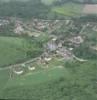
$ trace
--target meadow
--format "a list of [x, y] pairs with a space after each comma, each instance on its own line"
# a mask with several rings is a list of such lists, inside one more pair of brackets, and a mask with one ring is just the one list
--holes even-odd
[[8, 80], [6, 84], [2, 90], [2, 94], [1, 98], [12, 99], [16, 99], [39, 100], [64, 100], [62, 99], [68, 100], [72, 99], [83, 100], [96, 100], [97, 98], [96, 92], [97, 92], [96, 88], [97, 80], [97, 69], [97, 62], [95, 61], [90, 61], [82, 63], [73, 61], [75, 62], [67, 62], [62, 65], [65, 67], [61, 68], [58, 68], [54, 62], [52, 68], [50, 65], [48, 69], [41, 70], [37, 72], [38, 71], [33, 72], [33, 71], [22, 76], [19, 76], [15, 78], [11, 79]]
[[1, 97], [2, 90], [6, 84], [9, 78], [9, 70], [0, 70], [0, 95]]
[[28, 39], [28, 40], [25, 38], [11, 37], [0, 37], [0, 67], [9, 65], [22, 62], [28, 59], [33, 58], [39, 55], [40, 53], [41, 55], [42, 49], [39, 45], [39, 43], [37, 43], [34, 41]]
[[[34, 67], [35, 65], [36, 69], [35, 71], [29, 71], [22, 75], [18, 76], [19, 75], [14, 75], [14, 77], [12, 78], [10, 78], [10, 69], [8, 70], [4, 69], [6, 70], [1, 71], [0, 75], [4, 77], [0, 77], [0, 89], [1, 89], [0, 91], [1, 95], [0, 93], [0, 98], [3, 98], [7, 97], [5, 92], [7, 92], [6, 89], [8, 89], [8, 88], [12, 90], [10, 92], [15, 90], [13, 88], [17, 87], [18, 90], [19, 88], [21, 92], [23, 88], [24, 90], [26, 86], [28, 89], [26, 90], [30, 91], [28, 90], [30, 87], [34, 87], [34, 85], [44, 84], [45, 82], [47, 83], [51, 81], [59, 79], [65, 75], [67, 76], [68, 75], [68, 71], [63, 68], [60, 68], [59, 65], [61, 65], [63, 61], [59, 62], [58, 59], [53, 59], [51, 62], [50, 61], [47, 69], [46, 66], [47, 65], [39, 64], [36, 62], [34, 62]], [[17, 96], [14, 98], [18, 98], [18, 96]], [[5, 96], [3, 97], [2, 96], [5, 94]], [[12, 93], [12, 97], [13, 99], [13, 95]], [[11, 98], [10, 95], [9, 98]], [[32, 65], [33, 67], [33, 62]], [[28, 66], [27, 64], [26, 67]], [[2, 83], [4, 82], [5, 84]], [[18, 91], [17, 92], [18, 94]]]

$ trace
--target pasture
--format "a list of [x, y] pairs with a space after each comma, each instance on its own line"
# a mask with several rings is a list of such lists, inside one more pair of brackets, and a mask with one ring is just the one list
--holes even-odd
[[9, 70], [0, 70], [0, 98], [2, 94], [2, 92], [6, 84], [9, 79]]
[[34, 85], [43, 83], [48, 81], [57, 79], [63, 76], [64, 76], [64, 69], [55, 67], [45, 70], [38, 71], [32, 72], [30, 72], [22, 76], [14, 78], [14, 79], [8, 81], [6, 85], [6, 88], [17, 87], [23, 86], [27, 86], [32, 85], [33, 86]]
[[[82, 100], [88, 100], [87, 97], [91, 99], [92, 100], [96, 100], [97, 98], [96, 92], [97, 76], [97, 66], [96, 68], [97, 62], [95, 61], [89, 61], [84, 63], [76, 62], [69, 63], [69, 62], [64, 64], [62, 68], [60, 68], [57, 66], [56, 65], [55, 60], [52, 65], [54, 66], [51, 66], [49, 65], [48, 69], [41, 70], [35, 71], [29, 72], [31, 73], [27, 73], [24, 75], [15, 77], [15, 78], [7, 80], [7, 81], [3, 89], [2, 88], [2, 93], [1, 97], [7, 99], [16, 99], [39, 100], [60, 100], [61, 97], [61, 100], [66, 99], [66, 100], [70, 100], [70, 96], [71, 96], [76, 99]], [[66, 93], [66, 96], [63, 95]], [[52, 63], [51, 61], [50, 65]]]
[[[64, 73], [65, 73], [63, 69], [55, 68], [57, 69], [52, 69], [48, 71], [42, 71], [38, 73], [33, 73], [26, 76], [20, 77], [19, 79], [19, 77], [15, 79], [11, 80], [9, 80], [2, 90], [1, 93], [1, 98], [12, 99], [28, 99], [28, 100], [32, 99], [33, 95], [35, 94], [32, 93], [35, 93], [37, 95], [39, 95], [39, 91], [41, 95], [41, 90], [37, 89], [39, 88], [35, 88], [35, 91], [34, 89], [33, 91], [34, 87], [39, 87], [41, 89], [40, 87], [43, 86], [45, 86], [45, 84], [47, 84], [53, 81], [60, 79], [62, 77], [64, 77]], [[45, 90], [44, 87], [43, 87], [43, 91]], [[32, 100], [36, 100], [38, 99], [34, 99]], [[37, 98], [37, 96], [34, 97]]]
[[31, 58], [32, 56], [32, 58], [37, 56], [38, 55], [42, 52], [42, 49], [37, 42], [36, 44], [35, 41], [29, 40], [28, 38], [28, 40], [24, 38], [10, 37], [0, 37], [0, 64], [1, 68], [3, 66], [11, 65], [12, 64], [19, 63], [26, 60]]
[[[1, 98], [4, 98], [2, 97], [3, 95], [5, 99], [7, 96], [6, 91], [7, 93], [7, 89], [11, 89], [10, 90], [9, 92], [14, 91], [14, 88], [16, 88], [19, 90], [16, 90], [16, 94], [15, 94], [14, 93], [15, 97], [13, 97], [13, 93], [12, 95], [11, 93], [12, 97], [8, 94], [9, 96], [8, 98], [17, 98], [19, 97], [15, 95], [20, 95], [17, 93], [20, 91], [21, 91], [27, 87], [26, 89], [29, 93], [29, 88], [34, 88], [35, 85], [43, 84], [45, 83], [49, 83], [51, 81], [57, 80], [61, 78], [62, 77], [64, 77], [64, 75], [69, 77], [69, 73], [68, 72], [64, 67], [60, 68], [59, 65], [61, 65], [63, 61], [59, 62], [58, 59], [54, 59], [49, 63], [48, 68], [44, 68], [47, 66], [45, 65], [43, 65], [41, 64], [37, 66], [38, 63], [36, 61], [36, 67], [40, 67], [40, 69], [36, 69], [35, 71], [29, 71], [27, 72], [23, 75], [18, 76], [18, 75], [12, 78], [9, 77], [9, 69], [7, 73], [6, 71], [8, 70], [5, 70], [5, 74], [6, 72], [5, 76], [3, 72], [2, 76], [3, 74], [4, 78], [3, 76], [2, 79], [0, 77], [0, 81], [2, 81], [2, 83], [0, 83], [0, 84], [2, 88], [0, 92], [1, 92]], [[4, 82], [5, 82], [5, 84], [1, 84]], [[34, 64], [35, 66], [35, 61]], [[33, 91], [32, 89], [31, 92]], [[24, 97], [23, 94], [22, 96]]]

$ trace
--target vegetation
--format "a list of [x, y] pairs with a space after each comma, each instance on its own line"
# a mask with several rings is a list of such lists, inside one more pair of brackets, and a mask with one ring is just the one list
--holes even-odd
[[71, 3], [65, 3], [64, 5], [60, 6], [56, 6], [51, 10], [60, 14], [62, 14], [66, 16], [72, 16], [70, 17], [79, 15], [83, 12], [81, 12], [83, 8], [83, 5], [79, 4]]
[[[9, 0], [5, 2], [1, 0], [0, 3], [0, 15], [1, 19], [0, 30], [0, 99], [24, 100], [83, 100], [97, 100], [97, 52], [96, 48], [97, 44], [97, 15], [91, 15], [81, 16], [84, 4], [94, 4], [97, 0], [27, 0], [24, 3], [23, 0]], [[16, 29], [22, 31], [21, 27], [25, 28], [23, 34], [19, 31], [16, 35], [13, 30]], [[3, 19], [7, 19], [11, 22], [5, 25], [2, 19]], [[52, 52], [51, 48], [58, 48]], [[53, 20], [43, 20], [40, 19], [55, 19]], [[64, 19], [66, 18], [69, 20], [57, 20], [60, 19]], [[18, 73], [21, 69], [23, 73]], [[18, 35], [19, 32], [22, 35]], [[17, 64], [17, 66], [14, 65]]]
[[[46, 14], [48, 13], [49, 9], [49, 8], [42, 3], [41, 2], [40, 0], [31, 0], [26, 2], [18, 1], [11, 1], [6, 3], [4, 2], [0, 2], [0, 16], [3, 17], [1, 16], [5, 17], [8, 16], [8, 17], [12, 16], [16, 17], [29, 18], [36, 17], [36, 15], [38, 19], [38, 17], [41, 18], [46, 18]], [[35, 9], [34, 10], [34, 11], [31, 10]]]
[[84, 43], [85, 44], [80, 45], [78, 48], [74, 49], [74, 54], [79, 57], [82, 58], [87, 59], [96, 60], [97, 58], [97, 52], [96, 51], [91, 49], [88, 44]]
[[1, 97], [2, 90], [5, 86], [7, 82], [9, 79], [9, 70], [0, 70], [0, 95]]
[[28, 40], [24, 38], [10, 37], [0, 37], [0, 66], [3, 66], [12, 64], [21, 62], [27, 59], [33, 58], [37, 56], [42, 52], [42, 48], [40, 44], [36, 42], [29, 39]]
[[[32, 1], [34, 0], [29, 0], [26, 2], [19, 1], [15, 0], [17, 1], [11, 1], [6, 3], [4, 2], [0, 2], [0, 16], [3, 17], [7, 17], [5, 16], [9, 17], [11, 16], [15, 17], [30, 18], [35, 17], [45, 19], [49, 19], [53, 18], [51, 19], [59, 18], [63, 19], [64, 18], [67, 16], [71, 16], [69, 17], [76, 16], [80, 16], [82, 13], [83, 4], [79, 3], [81, 4], [77, 3], [68, 1], [68, 3], [67, 0], [63, 1], [65, 0], [60, 1], [63, 4], [61, 5], [60, 6], [59, 2], [58, 3], [59, 5], [52, 3], [55, 2], [56, 4], [57, 0], [36, 0]], [[46, 4], [53, 4], [51, 5], [44, 5]], [[34, 11], [31, 10], [35, 9], [34, 10]], [[62, 16], [65, 15], [64, 17]], [[65, 1], [66, 3], [64, 3]]]
[[25, 76], [11, 80], [9, 80], [7, 84], [3, 90], [2, 96], [3, 98], [12, 99], [26, 99], [31, 100], [29, 99], [40, 100], [64, 100], [62, 99], [68, 100], [72, 99], [83, 100], [95, 100], [97, 99], [96, 92], [96, 84], [97, 78], [96, 80], [97, 74], [97, 66], [96, 68], [97, 64], [96, 61], [90, 61], [88, 62], [82, 63], [82, 64], [78, 62], [71, 62], [73, 63], [68, 62], [64, 64], [64, 68], [60, 69], [54, 69], [50, 71], [43, 71], [39, 73], [35, 74], [34, 73], [34, 72]]
[[[32, 18], [32, 17], [36, 18], [49, 19], [57, 19], [55, 18], [63, 19], [67, 17], [65, 16], [76, 17], [82, 15], [83, 15], [82, 10], [84, 7], [84, 3], [86, 2], [81, 3], [83, 2], [80, 2], [84, 0], [75, 1], [77, 0], [59, 0], [61, 1], [53, 0], [27, 0], [26, 2], [22, 2], [22, 0], [18, 1], [19, 0], [12, 0], [8, 2], [6, 2], [0, 1], [0, 17], [13, 17], [11, 16], [15, 17], [28, 18]], [[34, 11], [31, 10], [35, 9], [34, 10]], [[92, 1], [95, 2], [94, 0]]]

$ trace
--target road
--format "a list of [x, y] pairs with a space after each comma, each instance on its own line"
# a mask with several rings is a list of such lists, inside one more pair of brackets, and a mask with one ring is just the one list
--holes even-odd
[[89, 61], [84, 59], [79, 58], [74, 55], [73, 54], [73, 58], [77, 60], [77, 61], [84, 62]]
[[40, 57], [39, 55], [39, 57], [31, 59], [22, 63], [10, 65], [11, 66], [7, 66], [3, 68], [0, 68], [0, 72], [2, 70], [7, 70], [13, 67], [14, 66], [15, 67], [16, 66], [20, 66], [24, 64], [24, 65], [30, 63], [39, 59]]

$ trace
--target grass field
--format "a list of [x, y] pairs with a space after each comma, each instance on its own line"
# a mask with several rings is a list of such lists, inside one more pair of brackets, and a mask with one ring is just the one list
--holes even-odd
[[[96, 61], [91, 61], [83, 63], [76, 62], [72, 63], [65, 64], [63, 68], [59, 68], [56, 64], [54, 60], [53, 66], [49, 66], [49, 68], [47, 69], [35, 71], [33, 73], [33, 71], [22, 76], [19, 76], [12, 79], [8, 79], [7, 73], [9, 72], [5, 71], [6, 74], [4, 75], [4, 72], [1, 73], [5, 77], [0, 77], [0, 81], [1, 83], [1, 80], [5, 82], [5, 84], [0, 83], [1, 87], [2, 85], [2, 89], [0, 90], [2, 95], [1, 94], [1, 98], [12, 99], [17, 99], [40, 100], [64, 100], [62, 99], [70, 100], [70, 98], [71, 94], [73, 98], [80, 100], [88, 100], [87, 98], [91, 98], [90, 100], [96, 100], [97, 98], [96, 93], [97, 89], [96, 91], [97, 78], [96, 80], [97, 74], [97, 69], [96, 65], [97, 65]], [[46, 96], [48, 98], [44, 99], [42, 99]], [[66, 96], [63, 95], [66, 93]]]
[[59, 68], [55, 67], [56, 68], [51, 68], [47, 70], [38, 71], [36, 72], [32, 72], [28, 73], [23, 76], [19, 77], [14, 78], [16, 79], [10, 80], [8, 81], [6, 85], [6, 88], [17, 87], [18, 85], [18, 87], [22, 86], [33, 85], [31, 86], [38, 84], [46, 82], [52, 80], [57, 79], [63, 76], [64, 76], [64, 69]]
[[66, 16], [77, 16], [81, 14], [82, 13], [83, 5], [81, 4], [69, 3], [65, 3], [65, 4], [61, 6], [57, 6], [53, 7], [52, 11], [56, 12], [60, 14], [62, 14]]
[[5, 71], [1, 70], [3, 71], [0, 70], [0, 89], [1, 91], [3, 87], [4, 88], [5, 85], [9, 78], [9, 70], [3, 70]]
[[31, 41], [31, 42], [28, 40], [23, 38], [9, 37], [0, 37], [0, 66], [3, 66], [12, 64], [20, 62], [26, 60], [28, 57], [28, 60], [31, 56], [33, 57], [39, 54], [42, 50], [37, 43]]
[[[10, 91], [14, 91], [14, 88], [20, 89], [21, 92], [25, 87], [29, 88], [26, 90], [30, 91], [28, 90], [30, 87], [34, 87], [34, 85], [37, 85], [42, 84], [46, 82], [47, 83], [54, 80], [61, 79], [59, 78], [64, 77], [64, 75], [68, 76], [69, 74], [67, 70], [63, 68], [59, 68], [58, 66], [62, 63], [57, 61], [59, 60], [57, 59], [55, 59], [51, 61], [48, 66], [49, 66], [49, 68], [43, 69], [39, 69], [35, 71], [31, 71], [26, 73], [23, 75], [19, 76], [15, 76], [15, 77], [11, 79], [9, 76], [9, 71], [7, 70], [2, 71], [2, 73], [1, 72], [0, 75], [2, 74], [2, 76], [4, 77], [0, 77], [0, 81], [2, 81], [0, 84], [0, 85], [2, 88], [0, 91], [1, 95], [1, 99], [4, 94], [6, 98], [6, 91], [7, 93], [6, 89], [8, 89], [8, 88], [12, 90]], [[36, 67], [42, 67], [42, 65], [39, 66], [39, 65]], [[44, 67], [46, 66], [44, 65], [43, 65]], [[2, 83], [5, 82], [5, 84]], [[11, 98], [10, 95], [9, 98]], [[18, 90], [17, 93], [18, 95]], [[17, 98], [16, 96], [15, 98]], [[13, 99], [13, 96], [12, 97]]]
[[[36, 63], [38, 62], [34, 62], [33, 61], [32, 66], [34, 65], [36, 68], [36, 70], [34, 71], [25, 71], [27, 72], [23, 75], [17, 76], [19, 75], [14, 75], [14, 77], [12, 78], [10, 78], [10, 69], [6, 70], [1, 70], [0, 73], [0, 77], [1, 75], [0, 80], [0, 92], [1, 94], [3, 90], [7, 88], [19, 87], [32, 86], [39, 84], [41, 84], [47, 82], [51, 82], [49, 81], [60, 79], [58, 78], [65, 76], [63, 75], [67, 76], [69, 75], [68, 71], [66, 69], [58, 67], [61, 66], [63, 63], [64, 65], [63, 59], [59, 61], [59, 58], [54, 58], [49, 62], [48, 66], [50, 67], [46, 68], [46, 65], [40, 64]], [[26, 65], [26, 67], [28, 66], [30, 65]]]

